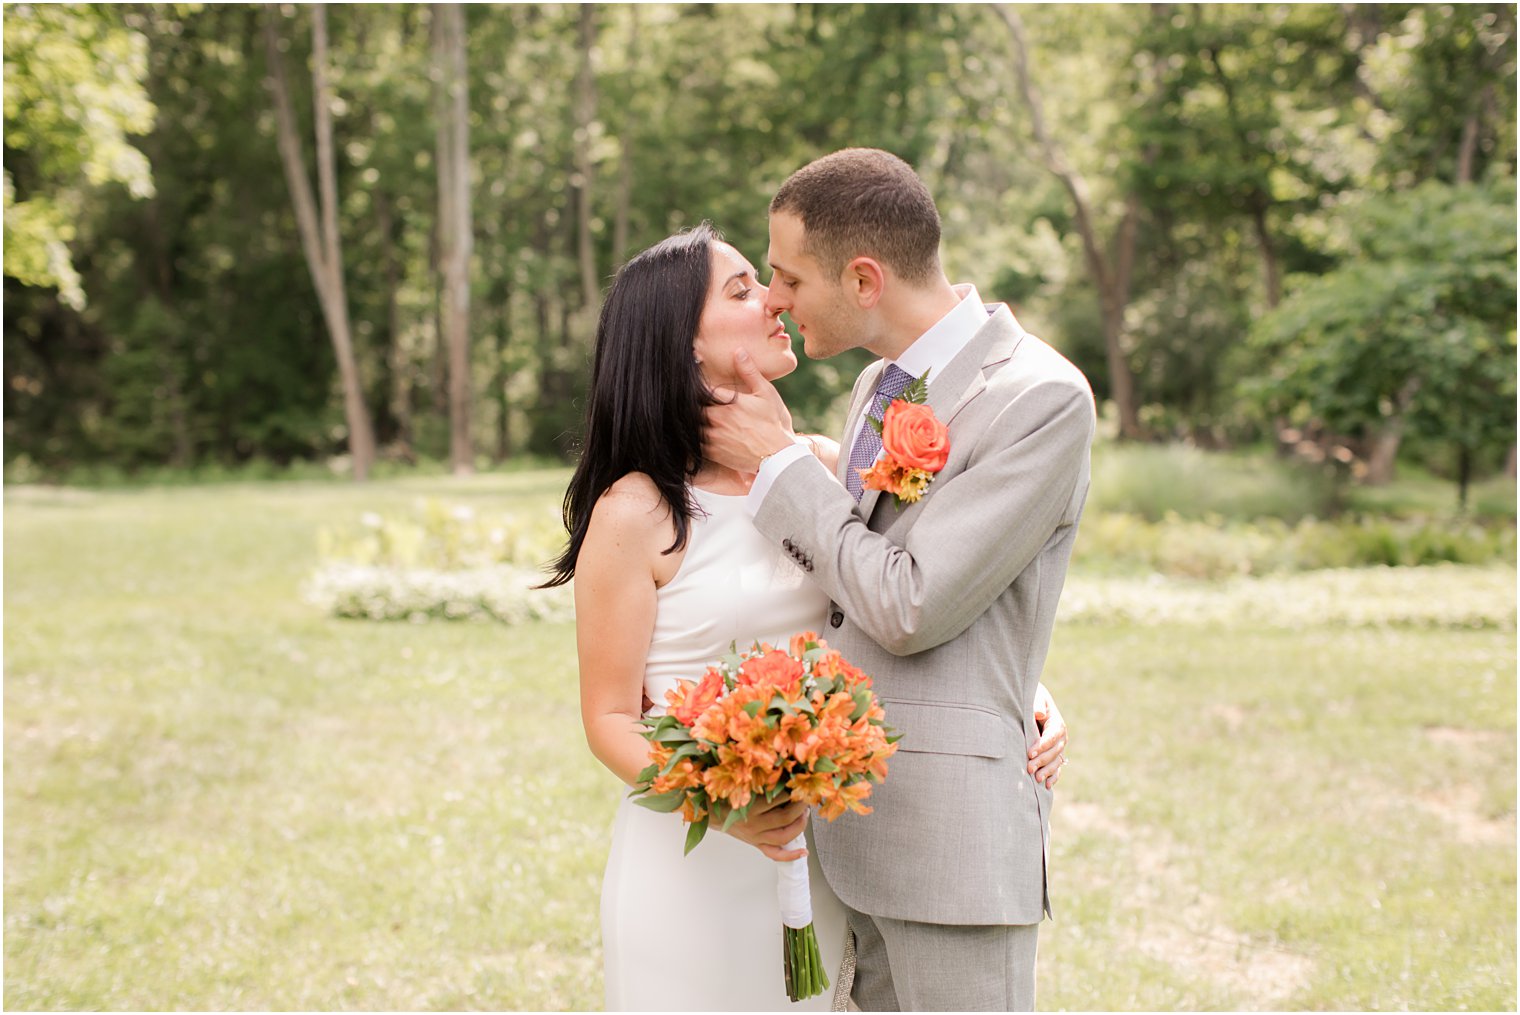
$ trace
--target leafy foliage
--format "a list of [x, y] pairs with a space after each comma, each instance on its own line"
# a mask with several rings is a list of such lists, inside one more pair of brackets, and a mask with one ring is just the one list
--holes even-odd
[[[810, 158], [847, 145], [882, 145], [912, 161], [942, 208], [946, 269], [1067, 352], [1105, 397], [1114, 390], [1100, 304], [1068, 192], [1040, 162], [1014, 79], [1007, 33], [989, 8], [972, 5], [591, 5], [587, 47], [576, 5], [473, 5], [466, 9], [476, 257], [472, 267], [472, 426], [481, 460], [575, 453], [596, 292], [628, 255], [682, 227], [710, 219], [756, 264], [765, 261], [767, 200], [787, 174]], [[1117, 363], [1132, 371], [1144, 431], [1216, 447], [1261, 440], [1288, 416], [1317, 416], [1316, 402], [1272, 379], [1300, 373], [1299, 350], [1252, 324], [1281, 299], [1301, 301], [1284, 315], [1312, 316], [1310, 278], [1332, 271], [1372, 316], [1436, 315], [1449, 353], [1420, 365], [1421, 392], [1400, 457], [1453, 476], [1494, 470], [1513, 435], [1513, 411], [1495, 413], [1514, 340], [1478, 325], [1488, 310], [1396, 300], [1402, 268], [1451, 245], [1408, 238], [1472, 205], [1418, 189], [1424, 181], [1477, 186], [1498, 208], [1515, 173], [1515, 18], [1507, 5], [1246, 5], [1087, 7], [1079, 19], [1058, 5], [1021, 8], [1046, 115], [1087, 187], [1101, 238], [1130, 220], [1135, 248]], [[346, 432], [337, 376], [280, 170], [257, 6], [167, 4], [103, 6], [11, 4], [6, 8], [4, 454], [52, 477], [107, 464], [127, 471], [321, 459], [343, 468]], [[427, 46], [434, 13], [424, 5], [339, 5], [329, 11], [339, 230], [361, 385], [385, 460], [440, 459], [448, 447], [446, 359], [440, 344], [435, 138]], [[837, 431], [853, 379], [870, 357], [861, 351], [802, 367], [780, 384], [800, 429]], [[1321, 342], [1322, 374], [1369, 382], [1335, 394], [1334, 418], [1376, 431], [1397, 361], [1370, 372], [1355, 343]], [[284, 58], [301, 131], [312, 117], [307, 33], [287, 31]], [[1513, 249], [1458, 247], [1444, 282], [1418, 269], [1410, 285], [1461, 287], [1460, 272], [1513, 259]], [[1403, 253], [1348, 239], [1356, 218], [1383, 205]], [[1255, 373], [1278, 392], [1242, 401], [1239, 383]], [[588, 67], [595, 102], [577, 106], [577, 75]]]
[[1487, 186], [1454, 186], [1430, 180], [1407, 192], [1369, 196], [1346, 211], [1347, 257], [1334, 271], [1301, 280], [1298, 290], [1279, 310], [1261, 320], [1252, 335], [1266, 372], [1249, 386], [1266, 409], [1307, 423], [1312, 417], [1345, 434], [1370, 435], [1406, 414], [1409, 426], [1467, 456], [1500, 452], [1514, 440], [1516, 348], [1515, 193], [1512, 181], [1502, 180]]

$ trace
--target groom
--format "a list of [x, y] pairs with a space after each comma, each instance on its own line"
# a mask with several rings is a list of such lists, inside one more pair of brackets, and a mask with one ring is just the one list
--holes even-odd
[[[864, 1010], [1031, 1010], [1038, 923], [1049, 910], [1046, 873], [1050, 792], [1029, 773], [1013, 742], [1036, 743], [1033, 702], [1089, 481], [1089, 452], [1095, 425], [1092, 394], [1082, 374], [1046, 343], [1022, 330], [1005, 304], [984, 305], [972, 286], [951, 286], [939, 263], [940, 220], [934, 202], [910, 166], [886, 151], [850, 148], [816, 160], [789, 177], [770, 203], [770, 310], [789, 312], [814, 360], [863, 346], [880, 358], [857, 379], [839, 455], [838, 480], [795, 438], [775, 390], [742, 358], [738, 363], [751, 391], [707, 411], [707, 453], [718, 463], [757, 475], [748, 502], [757, 528], [790, 555], [832, 599], [824, 638], [873, 678], [890, 723], [904, 734], [887, 780], [872, 792], [873, 814], [814, 823], [813, 835], [828, 882], [846, 906], [858, 956], [852, 999]], [[929, 408], [949, 429], [949, 457], [918, 502], [898, 508], [892, 495], [862, 488], [858, 474], [878, 457], [882, 441], [865, 420], [927, 370]]]

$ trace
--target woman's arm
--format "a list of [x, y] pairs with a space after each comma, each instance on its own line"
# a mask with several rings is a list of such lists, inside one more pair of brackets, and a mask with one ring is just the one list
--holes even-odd
[[645, 476], [624, 476], [596, 504], [576, 565], [575, 595], [582, 720], [590, 750], [611, 771], [631, 787], [649, 760], [649, 744], [640, 734], [644, 671], [656, 614], [656, 591], [662, 565], [673, 573], [681, 555], [660, 556], [660, 551], [674, 539], [673, 522], [655, 487]]
[[836, 471], [840, 447], [839, 443], [831, 438], [820, 434], [798, 434], [801, 438], [807, 442], [812, 453], [832, 472]]

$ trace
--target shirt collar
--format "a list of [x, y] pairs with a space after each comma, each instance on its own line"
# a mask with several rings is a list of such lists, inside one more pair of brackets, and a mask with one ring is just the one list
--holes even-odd
[[989, 311], [982, 303], [974, 285], [958, 284], [953, 288], [962, 299], [928, 330], [911, 344], [894, 363], [912, 377], [917, 378], [928, 372], [928, 378], [931, 382], [965, 346], [988, 319]]

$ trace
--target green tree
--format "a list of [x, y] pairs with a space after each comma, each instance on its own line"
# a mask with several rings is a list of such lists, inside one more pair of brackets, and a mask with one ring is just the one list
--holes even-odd
[[1454, 449], [1454, 469], [1463, 501], [1476, 456], [1499, 454], [1514, 441], [1516, 346], [1515, 188], [1512, 180], [1501, 180], [1487, 186], [1453, 186], [1430, 180], [1409, 192], [1370, 196], [1346, 213], [1346, 259], [1324, 275], [1299, 279], [1296, 291], [1256, 325], [1252, 341], [1264, 357], [1264, 374], [1249, 386], [1261, 405], [1298, 423], [1321, 422], [1332, 430], [1369, 442], [1369, 482], [1388, 480], [1401, 438], [1408, 429]]
[[142, 83], [146, 73], [147, 41], [123, 23], [120, 13], [102, 5], [56, 4], [6, 4], [4, 42], [4, 208], [5, 274], [29, 285], [55, 287], [69, 307], [82, 310], [86, 297], [69, 249], [91, 192], [110, 183], [122, 183], [135, 198], [146, 198], [154, 192], [148, 160], [128, 138], [149, 131], [155, 112]]

